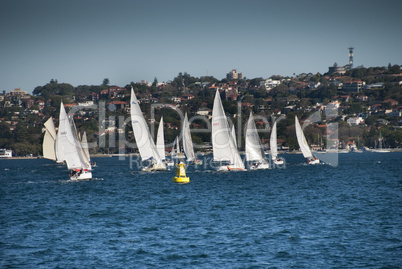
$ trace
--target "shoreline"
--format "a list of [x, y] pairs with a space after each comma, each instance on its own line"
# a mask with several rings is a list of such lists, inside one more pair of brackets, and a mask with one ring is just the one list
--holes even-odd
[[[92, 158], [96, 158], [115, 157], [119, 157], [123, 156], [126, 157], [135, 156], [139, 156], [138, 152], [133, 154], [96, 154], [89, 156]], [[24, 157], [0, 157], [0, 160], [15, 160], [34, 159], [45, 159], [41, 156], [27, 157], [28, 156]], [[279, 152], [279, 154], [301, 154], [301, 152], [299, 151], [292, 151], [288, 152]], [[399, 149], [388, 149], [391, 151], [388, 153], [393, 152], [402, 152], [402, 148], [397, 148]], [[350, 153], [354, 153], [351, 151], [347, 152], [338, 152], [339, 154]], [[372, 153], [370, 150], [369, 151], [365, 151], [365, 152]], [[327, 152], [321, 152], [324, 154]], [[322, 153], [320, 152], [314, 152], [317, 153]], [[337, 152], [332, 152], [335, 153]]]

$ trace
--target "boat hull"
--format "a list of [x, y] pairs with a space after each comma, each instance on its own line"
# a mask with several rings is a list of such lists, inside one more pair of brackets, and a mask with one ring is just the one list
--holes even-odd
[[384, 149], [374, 149], [370, 152], [381, 153], [388, 153], [392, 151], [385, 149]]
[[85, 180], [92, 179], [92, 172], [89, 171], [86, 171], [82, 172], [82, 173], [78, 175], [70, 176], [70, 179], [73, 180]]
[[276, 165], [283, 165], [284, 163], [285, 162], [281, 159], [275, 159], [277, 160], [273, 160], [273, 163]]
[[263, 163], [258, 165], [253, 165], [248, 168], [251, 170], [256, 170], [269, 169], [269, 164], [267, 163]]
[[165, 171], [167, 170], [165, 165], [154, 165], [150, 167], [146, 167], [141, 170], [145, 172], [158, 171]]
[[245, 169], [236, 167], [229, 165], [226, 165], [218, 167], [217, 171], [246, 171]]
[[313, 159], [308, 161], [308, 164], [311, 165], [319, 164], [320, 162], [321, 161], [317, 158], [318, 159]]

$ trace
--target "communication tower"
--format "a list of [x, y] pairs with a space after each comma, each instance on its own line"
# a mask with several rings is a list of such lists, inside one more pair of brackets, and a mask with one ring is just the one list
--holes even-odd
[[349, 49], [349, 63], [348, 65], [350, 70], [353, 66], [353, 50], [354, 48], [352, 47], [347, 48]]

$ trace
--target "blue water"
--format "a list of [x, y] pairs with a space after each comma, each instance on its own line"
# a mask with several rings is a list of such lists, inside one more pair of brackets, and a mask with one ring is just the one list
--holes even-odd
[[143, 173], [130, 168], [129, 158], [123, 161], [116, 157], [95, 159], [98, 165], [93, 173], [97, 180], [75, 182], [67, 180], [68, 171], [48, 160], [0, 160], [0, 267], [5, 268], [244, 268], [402, 268], [402, 153], [371, 153], [355, 154], [339, 154], [339, 166], [333, 167], [328, 165], [308, 166], [301, 155], [285, 154], [286, 168], [261, 171], [221, 173], [190, 168], [187, 173], [191, 181], [188, 185], [172, 183], [173, 172]]

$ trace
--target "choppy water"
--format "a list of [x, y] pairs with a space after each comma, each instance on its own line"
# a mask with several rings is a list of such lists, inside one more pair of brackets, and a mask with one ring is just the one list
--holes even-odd
[[172, 183], [173, 172], [145, 173], [130, 170], [128, 159], [121, 161], [117, 158], [96, 158], [97, 166], [92, 174], [100, 180], [74, 182], [67, 180], [67, 170], [47, 160], [0, 160], [0, 267], [5, 268], [256, 268], [402, 268], [402, 153], [374, 153], [354, 154], [339, 154], [339, 167], [325, 165], [307, 166], [301, 155], [284, 155], [287, 162], [286, 169], [274, 169], [262, 171], [223, 173], [189, 169], [190, 183], [181, 185]]

